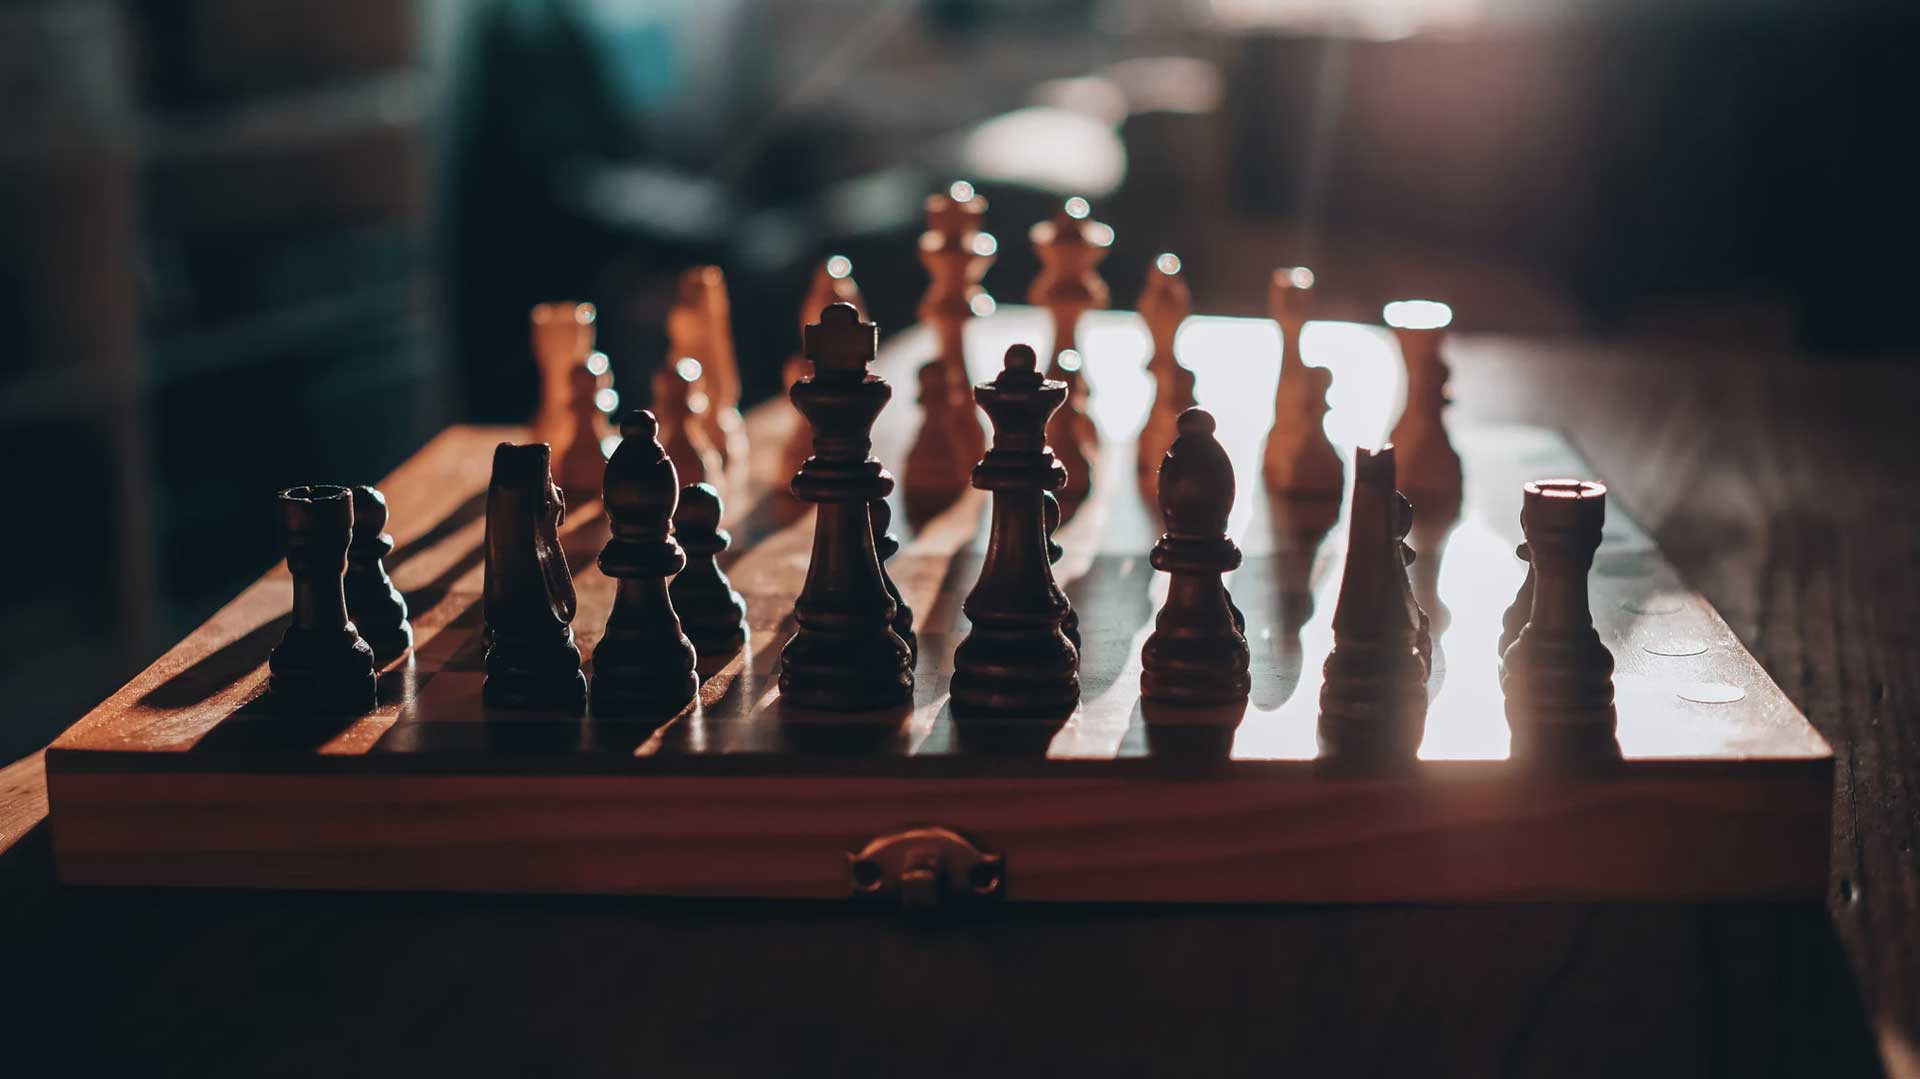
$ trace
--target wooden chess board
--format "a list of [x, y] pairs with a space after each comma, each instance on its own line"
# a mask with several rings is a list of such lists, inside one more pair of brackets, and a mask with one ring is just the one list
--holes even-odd
[[[1278, 333], [1265, 321], [1197, 317], [1183, 328], [1179, 349], [1237, 467], [1240, 489], [1230, 528], [1247, 560], [1230, 579], [1253, 649], [1253, 693], [1244, 718], [1218, 752], [1174, 751], [1149, 731], [1138, 704], [1139, 654], [1166, 584], [1147, 564], [1157, 526], [1137, 479], [1133, 439], [1150, 405], [1146, 334], [1129, 312], [1089, 315], [1081, 335], [1104, 445], [1092, 498], [1061, 526], [1058, 576], [1081, 616], [1083, 706], [1042, 748], [984, 752], [961, 741], [945, 705], [947, 679], [985, 540], [985, 495], [974, 491], [930, 519], [912, 520], [895, 492], [900, 552], [889, 567], [915, 614], [921, 643], [916, 708], [904, 724], [867, 739], [823, 739], [783, 717], [773, 676], [809, 556], [811, 512], [785, 495], [772, 463], [795, 413], [778, 399], [748, 416], [756, 469], [732, 478], [727, 517], [736, 544], [723, 561], [751, 608], [749, 649], [707, 678], [698, 707], [657, 729], [584, 717], [485, 715], [479, 699], [483, 505], [492, 446], [516, 429], [452, 427], [384, 481], [398, 547], [388, 565], [413, 610], [417, 651], [381, 677], [381, 706], [368, 716], [295, 720], [262, 707], [266, 656], [285, 627], [291, 583], [280, 565], [60, 738], [47, 754], [56, 853], [63, 880], [85, 884], [844, 897], [855, 891], [850, 857], [875, 838], [917, 826], [948, 827], [1004, 860], [1000, 894], [1015, 900], [1267, 902], [1566, 900], [1819, 896], [1827, 879], [1832, 753], [1704, 599], [1688, 588], [1615, 500], [1591, 584], [1597, 626], [1618, 661], [1619, 764], [1576, 774], [1510, 762], [1494, 643], [1524, 566], [1513, 556], [1522, 481], [1589, 471], [1562, 437], [1545, 429], [1454, 425], [1467, 482], [1458, 521], [1421, 520], [1413, 535], [1415, 592], [1436, 623], [1436, 659], [1425, 739], [1414, 767], [1377, 772], [1334, 769], [1315, 759], [1318, 689], [1344, 547], [1343, 524], [1315, 532], [1262, 489], [1257, 468], [1277, 371]], [[1383, 329], [1315, 322], [1302, 342], [1306, 360], [1335, 371], [1328, 430], [1338, 444], [1377, 443], [1389, 429], [1403, 392], [1398, 353]], [[898, 472], [918, 427], [914, 373], [933, 345], [917, 328], [890, 340], [877, 366], [896, 391], [875, 432], [876, 454]], [[597, 503], [573, 507], [564, 536], [582, 604], [575, 631], [590, 658], [613, 588], [592, 562], [607, 533]], [[1011, 341], [1046, 342], [1044, 315], [1011, 306], [969, 327], [969, 364], [984, 378]]]

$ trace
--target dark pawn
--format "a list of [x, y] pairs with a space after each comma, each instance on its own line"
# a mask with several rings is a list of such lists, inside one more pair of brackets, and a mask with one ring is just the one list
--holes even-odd
[[1412, 524], [1411, 506], [1394, 488], [1394, 448], [1388, 445], [1377, 452], [1358, 449], [1346, 560], [1333, 621], [1334, 646], [1325, 663], [1318, 730], [1322, 749], [1331, 757], [1411, 760], [1424, 735], [1428, 668], [1421, 641], [1423, 618], [1412, 598], [1406, 570], [1411, 552], [1403, 541]]
[[384, 532], [389, 512], [384, 496], [376, 488], [362, 485], [351, 488], [354, 519], [344, 587], [348, 610], [363, 639], [371, 645], [377, 660], [384, 663], [403, 655], [413, 646], [413, 635], [405, 601], [394, 586], [382, 561], [394, 550], [394, 538]]
[[1523, 542], [1515, 547], [1515, 556], [1527, 563], [1526, 573], [1513, 601], [1503, 614], [1502, 629], [1498, 642], [1497, 653], [1503, 657], [1528, 621], [1532, 607], [1535, 585], [1534, 571], [1528, 545]]
[[686, 555], [686, 566], [669, 584], [669, 596], [684, 631], [701, 661], [730, 656], [742, 649], [747, 638], [746, 604], [715, 559], [730, 547], [730, 534], [719, 527], [725, 507], [715, 487], [702, 482], [681, 488], [678, 508], [673, 513], [673, 534]]
[[489, 708], [578, 713], [584, 708], [586, 686], [571, 626], [577, 608], [575, 591], [557, 533], [565, 515], [564, 498], [550, 475], [550, 447], [544, 443], [521, 445], [502, 443], [496, 447], [486, 505], [485, 568], [483, 603], [487, 647], [482, 699]]
[[907, 644], [910, 654], [917, 660], [917, 637], [913, 629], [913, 612], [905, 602], [886, 565], [899, 551], [900, 545], [897, 537], [890, 532], [892, 509], [885, 498], [869, 502], [869, 513], [882, 580], [886, 591], [895, 603], [895, 614], [892, 624], [897, 635]]
[[269, 658], [269, 694], [276, 705], [293, 710], [358, 714], [372, 710], [378, 701], [374, 651], [359, 635], [347, 612], [343, 582], [354, 523], [352, 494], [344, 487], [309, 485], [280, 492], [277, 497], [277, 524], [293, 585], [292, 618], [287, 630]]
[[813, 430], [815, 450], [791, 483], [794, 496], [818, 506], [808, 573], [793, 612], [797, 629], [781, 654], [779, 681], [783, 702], [799, 709], [838, 712], [877, 712], [904, 708], [913, 697], [913, 656], [908, 644], [893, 630], [896, 606], [886, 587], [875, 545], [869, 503], [891, 492], [894, 480], [870, 454], [872, 425], [892, 395], [886, 381], [868, 372], [877, 346], [877, 330], [845, 302], [825, 307], [818, 323], [805, 328], [805, 352], [814, 372], [791, 387], [790, 396]]
[[603, 498], [612, 534], [597, 560], [603, 573], [619, 583], [604, 633], [595, 649], [591, 700], [596, 715], [662, 718], [680, 712], [697, 694], [696, 651], [686, 636], [669, 595], [668, 580], [687, 566], [687, 557], [668, 530], [681, 492], [676, 472], [658, 439], [659, 427], [651, 412], [636, 410], [626, 414], [621, 426], [622, 442], [608, 462], [603, 483]]
[[1045, 528], [1044, 495], [1066, 484], [1065, 469], [1047, 446], [1046, 422], [1067, 397], [1067, 385], [1041, 377], [1033, 349], [1017, 344], [1006, 352], [1004, 370], [991, 382], [978, 385], [973, 393], [995, 428], [992, 447], [973, 473], [972, 485], [992, 493], [992, 517], [988, 548], [979, 579], [962, 606], [973, 627], [956, 652], [950, 689], [955, 718], [989, 717], [1054, 721], [1069, 715], [1079, 700], [1078, 651], [1061, 630], [1071, 606], [1052, 578]]
[[1152, 550], [1151, 565], [1171, 576], [1167, 599], [1142, 650], [1142, 697], [1148, 700], [1174, 704], [1222, 705], [1244, 700], [1250, 692], [1250, 651], [1221, 575], [1240, 566], [1243, 555], [1225, 532], [1235, 493], [1231, 461], [1214, 437], [1215, 419], [1203, 409], [1189, 408], [1178, 417], [1178, 436], [1162, 461], [1158, 477], [1159, 505], [1167, 530]]
[[1617, 756], [1612, 656], [1593, 627], [1587, 580], [1604, 524], [1606, 488], [1599, 483], [1570, 480], [1541, 480], [1525, 484], [1522, 525], [1535, 577], [1529, 618], [1504, 656], [1502, 681], [1515, 756]]
[[[1062, 510], [1057, 496], [1051, 491], [1044, 491], [1043, 496], [1043, 509], [1048, 560], [1050, 565], [1057, 564], [1063, 556], [1064, 548], [1055, 541], [1054, 534], [1061, 522]], [[1062, 623], [1062, 631], [1077, 651], [1081, 648], [1078, 616], [1069, 599], [1069, 605]]]

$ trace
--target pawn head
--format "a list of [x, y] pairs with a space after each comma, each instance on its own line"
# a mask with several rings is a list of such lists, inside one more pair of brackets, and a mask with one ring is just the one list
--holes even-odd
[[677, 532], [693, 534], [708, 534], [718, 530], [724, 511], [723, 502], [716, 488], [705, 482], [684, 486], [680, 492], [678, 505], [673, 514], [673, 524]]
[[1004, 356], [1004, 369], [1009, 372], [1022, 373], [1031, 373], [1037, 369], [1037, 355], [1031, 346], [1024, 344], [1016, 344], [1009, 347]]
[[388, 504], [383, 494], [372, 486], [360, 485], [350, 488], [354, 532], [363, 535], [374, 535], [384, 531], [389, 518]]
[[644, 409], [633, 409], [624, 414], [620, 422], [620, 431], [623, 441], [637, 441], [643, 444], [650, 442], [658, 442], [659, 428], [658, 420], [651, 411]]

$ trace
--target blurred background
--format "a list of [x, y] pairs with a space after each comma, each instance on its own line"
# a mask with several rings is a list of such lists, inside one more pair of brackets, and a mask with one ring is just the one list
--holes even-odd
[[1118, 305], [1130, 306], [1153, 252], [1181, 253], [1201, 312], [1263, 315], [1266, 271], [1295, 262], [1315, 267], [1327, 317], [1375, 318], [1383, 297], [1419, 294], [1450, 301], [1461, 331], [1611, 338], [1662, 337], [1830, 363], [1889, 353], [1920, 339], [1920, 202], [1913, 169], [1920, 25], [1909, 3], [1749, 0], [0, 0], [0, 448], [24, 468], [10, 516], [0, 650], [0, 762], [33, 750], [155, 657], [275, 561], [269, 495], [294, 483], [374, 481], [450, 421], [524, 421], [536, 402], [526, 311], [537, 300], [593, 300], [626, 404], [644, 404], [674, 275], [696, 262], [725, 268], [749, 403], [776, 391], [812, 263], [848, 254], [882, 331], [908, 325], [924, 279], [913, 250], [924, 196], [963, 176], [987, 194], [1002, 256], [985, 283], [1002, 300], [1019, 301], [1035, 267], [1023, 233], [1069, 194], [1085, 195], [1120, 237], [1105, 267]]

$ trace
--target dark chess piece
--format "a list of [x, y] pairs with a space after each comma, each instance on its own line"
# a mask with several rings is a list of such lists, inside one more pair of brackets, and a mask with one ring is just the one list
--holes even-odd
[[684, 633], [670, 597], [667, 581], [685, 567], [688, 559], [669, 531], [680, 493], [677, 473], [658, 440], [659, 425], [650, 411], [635, 410], [625, 415], [621, 426], [622, 442], [606, 465], [603, 498], [612, 534], [598, 557], [602, 572], [619, 583], [604, 633], [595, 649], [591, 700], [596, 715], [663, 718], [681, 711], [699, 690], [695, 648]]
[[1535, 579], [1530, 552], [1527, 544], [1523, 542], [1515, 546], [1515, 555], [1527, 564], [1527, 569], [1513, 601], [1503, 613], [1502, 622], [1502, 631], [1498, 639], [1497, 654], [1503, 657], [1529, 619], [1533, 603]]
[[378, 700], [375, 651], [362, 639], [348, 614], [343, 585], [354, 523], [352, 494], [343, 486], [308, 486], [281, 491], [277, 497], [277, 525], [292, 580], [293, 601], [290, 625], [269, 659], [269, 692], [275, 707], [296, 711], [360, 714], [373, 710]]
[[[1064, 555], [1064, 548], [1055, 540], [1054, 535], [1061, 522], [1062, 508], [1056, 495], [1051, 491], [1043, 491], [1043, 510], [1048, 561], [1050, 565], [1057, 564]], [[1081, 648], [1078, 615], [1069, 598], [1069, 605], [1062, 623], [1062, 631], [1077, 651]]]
[[1044, 519], [1044, 493], [1066, 483], [1065, 470], [1047, 446], [1047, 420], [1067, 397], [1067, 385], [1041, 377], [1033, 349], [1017, 344], [1006, 352], [1004, 370], [991, 382], [976, 386], [974, 395], [994, 426], [993, 446], [974, 472], [973, 486], [992, 493], [991, 532], [982, 572], [962, 607], [973, 627], [956, 652], [951, 687], [952, 708], [956, 719], [983, 717], [1053, 721], [1069, 716], [1079, 700], [1078, 652], [1061, 628], [1071, 607], [1051, 575]]
[[872, 426], [892, 394], [886, 381], [868, 371], [877, 347], [877, 331], [848, 304], [836, 303], [822, 311], [820, 322], [806, 328], [805, 350], [815, 373], [795, 384], [790, 396], [813, 430], [815, 450], [791, 483], [794, 496], [818, 506], [808, 575], [793, 612], [797, 628], [781, 654], [779, 684], [784, 702], [802, 709], [843, 712], [895, 709], [909, 705], [914, 691], [912, 650], [893, 628], [897, 608], [885, 585], [875, 545], [869, 503], [890, 493], [894, 480], [870, 454]]
[[1515, 757], [1612, 757], [1618, 755], [1613, 681], [1614, 660], [1593, 625], [1587, 582], [1604, 523], [1606, 488], [1599, 483], [1574, 480], [1541, 480], [1525, 484], [1522, 523], [1533, 572], [1533, 595], [1527, 623], [1504, 654], [1502, 680]]
[[1167, 597], [1142, 652], [1141, 696], [1146, 700], [1179, 705], [1227, 705], [1246, 700], [1251, 688], [1249, 644], [1221, 576], [1241, 565], [1242, 553], [1225, 533], [1235, 493], [1231, 461], [1214, 436], [1215, 422], [1211, 414], [1193, 407], [1179, 417], [1178, 436], [1164, 457], [1159, 474], [1159, 504], [1167, 530], [1152, 550], [1151, 565], [1171, 575]]
[[891, 507], [885, 498], [873, 500], [869, 505], [869, 513], [882, 580], [886, 590], [894, 602], [896, 612], [892, 623], [896, 633], [908, 646], [911, 655], [917, 660], [918, 641], [913, 629], [913, 612], [904, 600], [887, 567], [887, 562], [897, 554], [900, 548], [899, 539], [890, 532], [892, 517]]
[[558, 535], [566, 504], [550, 473], [550, 447], [543, 443], [520, 445], [502, 443], [496, 447], [486, 505], [484, 600], [486, 647], [483, 701], [489, 708], [578, 714], [584, 706], [586, 686], [571, 625], [577, 609], [576, 595]]
[[1377, 452], [1358, 449], [1346, 561], [1333, 622], [1334, 646], [1325, 663], [1318, 731], [1322, 749], [1329, 757], [1410, 760], [1423, 738], [1427, 697], [1428, 662], [1422, 651], [1420, 612], [1412, 600], [1406, 570], [1411, 552], [1403, 541], [1411, 526], [1411, 505], [1393, 488], [1394, 448], [1388, 445]]
[[730, 533], [719, 527], [725, 508], [714, 486], [703, 483], [686, 486], [681, 490], [677, 509], [673, 513], [673, 533], [686, 557], [686, 565], [669, 584], [669, 597], [685, 634], [702, 662], [730, 656], [743, 648], [747, 638], [746, 604], [715, 559], [731, 545]]
[[375, 488], [363, 485], [351, 488], [353, 515], [352, 540], [348, 551], [344, 590], [349, 614], [364, 640], [373, 648], [376, 659], [384, 663], [404, 655], [413, 645], [413, 635], [406, 604], [384, 568], [384, 560], [394, 549], [394, 538], [385, 532], [389, 510], [384, 496]]

